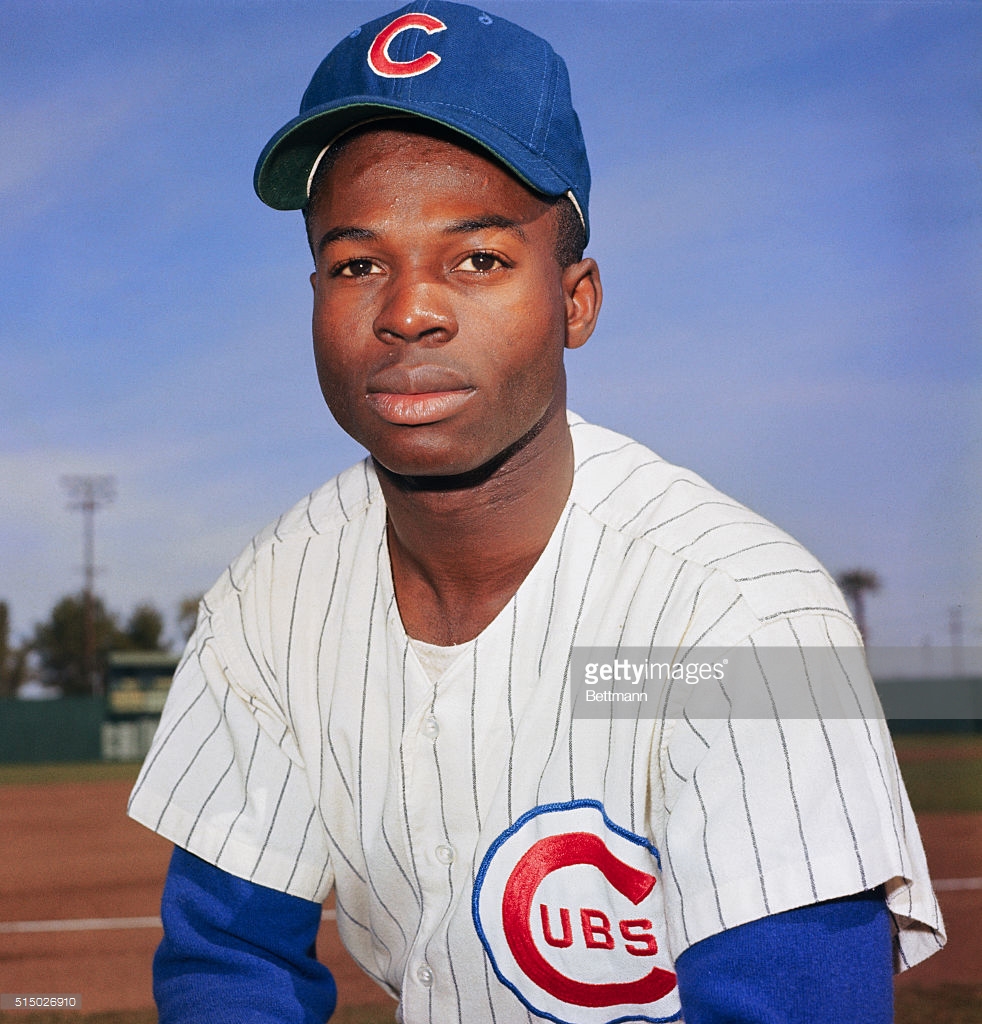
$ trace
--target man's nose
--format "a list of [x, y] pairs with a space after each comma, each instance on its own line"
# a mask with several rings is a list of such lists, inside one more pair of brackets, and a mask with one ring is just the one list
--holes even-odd
[[457, 323], [447, 285], [416, 272], [405, 272], [393, 276], [383, 290], [382, 303], [373, 325], [376, 337], [389, 344], [401, 342], [443, 344], [457, 334]]

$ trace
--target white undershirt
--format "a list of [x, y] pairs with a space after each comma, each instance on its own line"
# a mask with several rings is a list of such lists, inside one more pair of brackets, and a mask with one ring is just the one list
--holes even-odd
[[469, 651], [473, 646], [473, 640], [457, 645], [445, 646], [432, 644], [410, 637], [410, 642], [422, 667], [426, 673], [431, 683], [437, 683], [449, 668], [465, 651]]

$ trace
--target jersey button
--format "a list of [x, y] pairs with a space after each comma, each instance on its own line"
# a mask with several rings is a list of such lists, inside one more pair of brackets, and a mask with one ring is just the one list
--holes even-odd
[[424, 720], [422, 730], [425, 736], [431, 739], [436, 739], [439, 733], [439, 725], [435, 716], [429, 715]]
[[434, 976], [432, 971], [429, 966], [424, 963], [417, 968], [416, 975], [419, 982], [426, 987], [430, 987], [432, 985]]
[[443, 844], [436, 847], [436, 857], [443, 865], [449, 865], [455, 860], [455, 851], [452, 846]]

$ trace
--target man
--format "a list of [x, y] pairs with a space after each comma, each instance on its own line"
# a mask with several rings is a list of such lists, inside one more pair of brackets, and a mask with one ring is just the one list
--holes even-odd
[[[257, 193], [274, 208], [303, 209], [313, 258], [313, 334], [319, 380], [330, 411], [370, 457], [315, 492], [255, 540], [209, 593], [131, 803], [131, 814], [177, 844], [162, 904], [166, 932], [154, 965], [160, 1021], [323, 1021], [334, 1006], [333, 982], [312, 952], [321, 901], [334, 889], [340, 933], [352, 955], [397, 999], [403, 1021], [555, 1021], [890, 1020], [891, 973], [938, 949], [944, 934], [884, 723], [858, 714], [782, 718], [695, 712], [705, 690], [650, 683], [673, 713], [586, 715], [577, 701], [576, 650], [669, 650], [680, 666], [704, 649], [751, 656], [775, 701], [815, 689], [809, 651], [829, 651], [842, 667], [859, 640], [835, 585], [809, 555], [778, 529], [639, 445], [567, 414], [563, 353], [588, 341], [602, 304], [598, 267], [582, 253], [589, 234], [589, 169], [563, 63], [541, 38], [468, 6], [426, 1], [367, 24], [341, 42], [316, 72], [297, 116], [271, 139], [256, 168]], [[869, 678], [843, 666], [835, 699], [865, 699]], [[798, 666], [769, 673], [771, 649], [798, 654]]]

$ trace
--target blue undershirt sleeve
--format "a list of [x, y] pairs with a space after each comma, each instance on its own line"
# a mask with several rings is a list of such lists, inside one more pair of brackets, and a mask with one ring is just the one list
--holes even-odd
[[330, 971], [316, 960], [315, 941], [321, 918], [321, 905], [235, 877], [179, 848], [174, 848], [162, 899], [164, 937], [153, 959], [154, 992], [161, 1024], [325, 1024], [336, 1004], [336, 986]]
[[719, 933], [693, 945], [678, 957], [676, 968], [685, 1024], [826, 1024], [830, 1021], [849, 1021], [858, 1024], [889, 1024], [893, 1019], [891, 925], [882, 892], [877, 890], [776, 914]]

